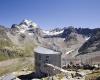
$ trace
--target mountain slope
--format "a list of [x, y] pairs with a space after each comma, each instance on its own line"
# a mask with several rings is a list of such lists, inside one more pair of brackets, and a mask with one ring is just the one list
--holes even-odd
[[[29, 45], [28, 42], [29, 44], [28, 40], [26, 43], [25, 41], [25, 44], [22, 43], [23, 42], [22, 37], [23, 39], [23, 35], [20, 34], [21, 38], [20, 36], [20, 42], [24, 45], [23, 46], [19, 46], [16, 42], [15, 40], [16, 40], [16, 35], [14, 35], [10, 34], [10, 29], [8, 29], [2, 26], [0, 26], [0, 61], [3, 60], [14, 58], [27, 56], [31, 56], [33, 52], [34, 44]], [[11, 37], [11, 36], [15, 36], [15, 37]], [[8, 35], [9, 32], [10, 35]], [[21, 41], [22, 39], [22, 42]]]
[[100, 31], [98, 31], [95, 35], [91, 37], [88, 41], [84, 43], [82, 47], [79, 49], [79, 53], [83, 54], [90, 53], [97, 51], [100, 51]]
[[[45, 30], [41, 29], [38, 25], [30, 20], [24, 19], [26, 20], [24, 20], [18, 24], [13, 24], [11, 28], [8, 29], [6, 28], [1, 27], [0, 35], [0, 39], [1, 41], [0, 46], [3, 46], [1, 49], [5, 49], [10, 53], [14, 52], [12, 53], [19, 52], [15, 54], [17, 54], [22, 53], [19, 55], [24, 56], [22, 55], [28, 56], [32, 56], [34, 47], [38, 46], [42, 46], [56, 51], [62, 52], [63, 56], [66, 58], [72, 58], [76, 56], [78, 54], [80, 55], [94, 52], [99, 51], [99, 45], [100, 47], [99, 41], [99, 37], [96, 37], [100, 34], [96, 34], [98, 30], [99, 32], [100, 30], [100, 28], [93, 29], [85, 28], [75, 28], [71, 26], [69, 27], [60, 28], [56, 28], [51, 30]], [[94, 46], [95, 44], [95, 48]], [[3, 42], [3, 45], [2, 44]]]
[[79, 55], [78, 53], [77, 58], [81, 58], [82, 61], [83, 59], [83, 62], [88, 62], [90, 64], [96, 64], [100, 63], [100, 32], [98, 29], [96, 33], [94, 36], [93, 36], [81, 46], [79, 50], [78, 49]]

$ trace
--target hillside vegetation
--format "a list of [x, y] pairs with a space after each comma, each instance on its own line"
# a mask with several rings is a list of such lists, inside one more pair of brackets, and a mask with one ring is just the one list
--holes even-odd
[[9, 40], [7, 38], [7, 40], [2, 38], [1, 40], [0, 38], [0, 61], [9, 59], [13, 58], [22, 57], [26, 57], [30, 56], [28, 57], [33, 56], [33, 52], [35, 44], [34, 46], [34, 44], [30, 44], [26, 43], [28, 44], [23, 45], [23, 47], [18, 46], [14, 44]]

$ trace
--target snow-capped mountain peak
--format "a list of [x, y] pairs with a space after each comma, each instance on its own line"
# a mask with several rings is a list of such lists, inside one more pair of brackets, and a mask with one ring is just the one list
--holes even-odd
[[31, 20], [25, 19], [20, 23], [24, 24], [29, 25], [33, 22]]
[[38, 25], [34, 22], [31, 21], [33, 20], [24, 19], [21, 23], [14, 27], [18, 28], [20, 33], [24, 33], [25, 31], [30, 30], [37, 28], [38, 28]]
[[32, 20], [25, 19], [19, 24], [22, 25], [26, 25], [28, 28], [30, 26], [35, 28], [39, 26], [34, 22], [32, 22]]

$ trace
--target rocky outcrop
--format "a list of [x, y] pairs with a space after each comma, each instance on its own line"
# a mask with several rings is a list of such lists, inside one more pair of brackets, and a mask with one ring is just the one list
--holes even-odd
[[96, 31], [98, 32], [87, 41], [85, 42], [79, 50], [79, 53], [82, 54], [91, 53], [96, 51], [100, 51], [100, 31]]

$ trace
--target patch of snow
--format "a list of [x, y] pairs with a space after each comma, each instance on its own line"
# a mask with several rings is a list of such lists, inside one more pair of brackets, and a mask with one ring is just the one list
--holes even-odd
[[56, 32], [55, 30], [55, 32], [51, 32], [49, 31], [43, 30], [43, 34], [44, 33], [47, 35], [57, 35], [63, 33], [64, 30]]
[[29, 20], [26, 19], [22, 21], [27, 24], [33, 23], [31, 22], [33, 21]]
[[27, 28], [29, 27], [24, 24], [23, 24], [18, 27], [21, 29], [29, 29]]
[[36, 23], [32, 23], [33, 26], [37, 28], [38, 25]]
[[90, 39], [90, 37], [86, 37], [85, 39], [86, 41]]
[[68, 51], [64, 54], [69, 54], [75, 50], [69, 50], [71, 51]]
[[28, 33], [30, 36], [34, 34], [32, 33]]
[[48, 34], [51, 32], [49, 31], [43, 30], [43, 33]]
[[20, 33], [24, 33], [25, 31], [26, 30], [22, 29], [21, 28]]
[[23, 33], [28, 30], [37, 28], [38, 26], [38, 25], [30, 20], [24, 19], [26, 20], [24, 20], [16, 27], [18, 28], [20, 33]]
[[22, 24], [26, 23], [25, 24], [25, 25], [30, 26], [32, 25], [35, 29], [37, 26], [38, 25], [34, 22], [33, 22], [30, 20], [24, 19], [26, 20], [23, 20]]

